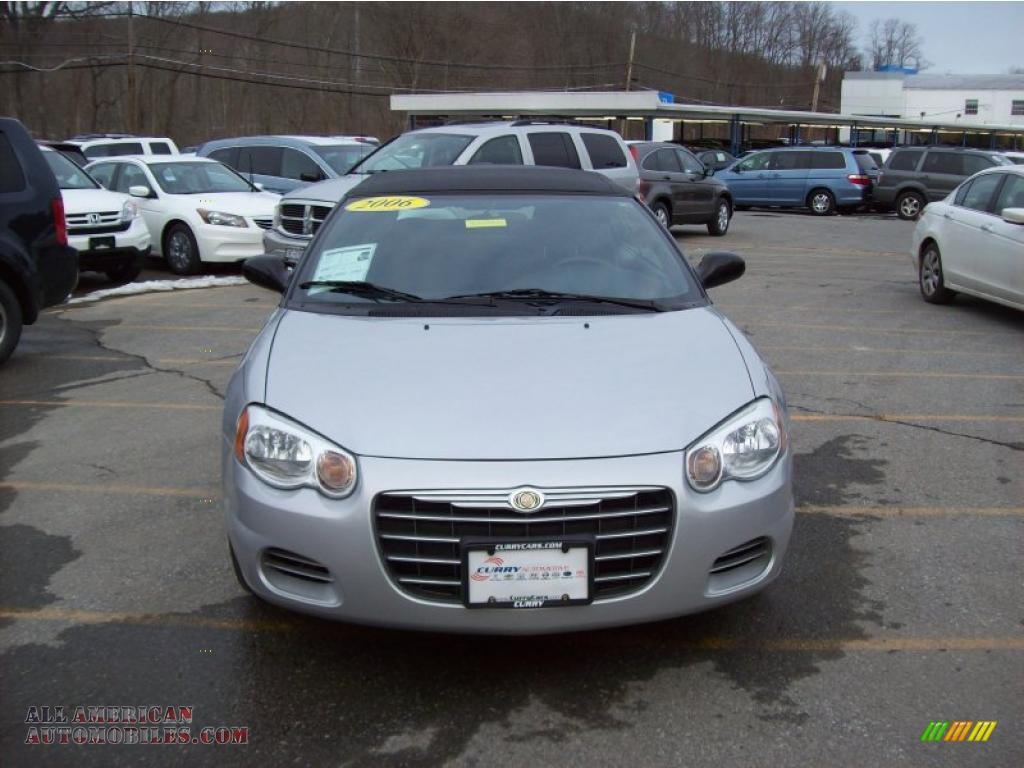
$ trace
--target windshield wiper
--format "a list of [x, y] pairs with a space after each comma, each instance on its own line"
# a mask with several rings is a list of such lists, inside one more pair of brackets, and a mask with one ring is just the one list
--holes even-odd
[[414, 303], [431, 302], [431, 300], [418, 296], [364, 281], [322, 280], [313, 280], [300, 283], [299, 288], [304, 289], [315, 287], [328, 287], [334, 292], [348, 293], [358, 297], [370, 299], [377, 301], [381, 299], [391, 299]]
[[470, 299], [474, 298], [511, 299], [535, 299], [559, 301], [560, 300], [612, 304], [620, 306], [660, 312], [665, 311], [656, 301], [650, 300], [621, 298], [578, 293], [553, 291], [537, 288], [516, 289], [461, 295], [446, 297], [450, 299]]

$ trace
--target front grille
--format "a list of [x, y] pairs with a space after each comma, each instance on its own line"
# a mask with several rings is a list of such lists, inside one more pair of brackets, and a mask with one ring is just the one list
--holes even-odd
[[68, 227], [92, 227], [117, 223], [121, 220], [121, 211], [105, 211], [107, 212], [79, 213], [67, 213], [65, 217]]
[[288, 234], [305, 237], [311, 237], [316, 234], [320, 226], [330, 213], [333, 207], [329, 205], [317, 205], [310, 203], [289, 203], [280, 205], [281, 219], [280, 228]]
[[390, 577], [405, 591], [416, 596], [447, 602], [462, 602], [460, 545], [463, 537], [492, 538], [497, 542], [525, 538], [564, 538], [593, 536], [595, 543], [594, 597], [598, 599], [635, 592], [649, 582], [660, 570], [671, 539], [674, 516], [674, 496], [666, 487], [621, 487], [540, 489], [547, 499], [542, 509], [526, 514], [514, 510], [507, 500], [512, 490], [422, 491], [396, 491], [378, 495], [374, 501], [374, 519], [379, 547]]
[[93, 226], [73, 226], [69, 224], [68, 229], [68, 234], [75, 235], [107, 234], [127, 231], [131, 225], [131, 221]]
[[714, 562], [711, 570], [711, 574], [729, 572], [759, 559], [766, 558], [770, 553], [767, 539], [763, 537], [752, 540], [730, 550], [719, 557]]
[[769, 538], [759, 537], [732, 548], [718, 557], [713, 563], [708, 576], [708, 594], [713, 595], [723, 593], [749, 583], [761, 577], [772, 561], [772, 548]]
[[271, 217], [269, 218], [253, 218], [253, 222], [261, 229], [269, 229], [273, 224], [273, 218]]

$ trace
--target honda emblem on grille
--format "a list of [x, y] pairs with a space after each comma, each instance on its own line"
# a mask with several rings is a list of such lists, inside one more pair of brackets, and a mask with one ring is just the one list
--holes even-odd
[[93, 225], [97, 225], [101, 223], [101, 217], [99, 213], [88, 213], [88, 222]]
[[531, 512], [536, 510], [543, 506], [544, 502], [544, 496], [541, 492], [531, 488], [523, 488], [513, 491], [509, 496], [509, 504], [516, 510], [522, 512]]

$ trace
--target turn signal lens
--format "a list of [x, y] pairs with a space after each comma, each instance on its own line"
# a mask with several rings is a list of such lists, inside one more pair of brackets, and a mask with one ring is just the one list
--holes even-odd
[[241, 413], [237, 421], [234, 445], [234, 453], [237, 460], [244, 463], [245, 458], [244, 451], [244, 445], [249, 426], [249, 419], [248, 408], [244, 408]]
[[320, 482], [324, 487], [334, 492], [342, 492], [348, 490], [355, 478], [355, 471], [354, 464], [350, 458], [341, 454], [330, 451], [326, 451], [319, 456], [317, 463], [317, 475]]
[[719, 451], [712, 446], [702, 446], [688, 455], [688, 470], [691, 483], [698, 487], [710, 487], [716, 483], [720, 475], [722, 466]]

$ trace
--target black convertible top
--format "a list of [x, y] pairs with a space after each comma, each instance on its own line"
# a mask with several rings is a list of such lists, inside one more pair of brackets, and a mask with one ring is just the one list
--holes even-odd
[[569, 193], [631, 197], [631, 194], [599, 173], [569, 169], [532, 166], [489, 166], [474, 165], [436, 167], [414, 170], [377, 172], [361, 182], [345, 196], [349, 198], [391, 194], [452, 192], [538, 192]]

